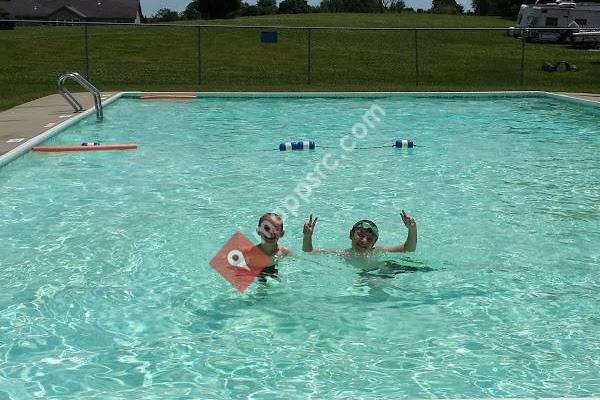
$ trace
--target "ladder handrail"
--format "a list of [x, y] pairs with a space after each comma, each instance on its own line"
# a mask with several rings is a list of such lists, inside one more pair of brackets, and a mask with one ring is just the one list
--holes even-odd
[[103, 115], [102, 102], [99, 90], [77, 72], [73, 72], [71, 73], [67, 73], [60, 76], [57, 82], [58, 86], [58, 91], [74, 109], [75, 112], [79, 112], [84, 109], [82, 106], [69, 91], [65, 86], [66, 80], [70, 78], [80, 84], [85, 89], [92, 94], [97, 118], [99, 121], [103, 119]]
[[64, 86], [65, 79], [69, 76], [66, 74], [59, 77], [58, 84], [58, 90], [59, 92], [67, 101], [74, 109], [75, 112], [79, 112], [83, 110], [82, 106], [72, 95]]

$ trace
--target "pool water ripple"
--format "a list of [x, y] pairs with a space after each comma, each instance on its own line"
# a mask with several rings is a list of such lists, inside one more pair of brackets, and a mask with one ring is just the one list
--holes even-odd
[[[28, 154], [0, 170], [0, 398], [208, 398], [255, 399], [358, 398], [577, 397], [600, 396], [600, 349], [597, 293], [600, 289], [600, 169], [600, 134], [596, 110], [547, 98], [427, 98], [390, 96], [385, 98], [208, 98], [178, 103], [122, 99], [105, 108], [107, 119], [99, 125], [90, 116], [48, 141], [56, 145], [95, 140], [107, 143], [136, 142], [137, 151], [63, 154]], [[281, 280], [253, 286], [240, 295], [207, 264], [237, 228], [251, 238], [260, 214], [277, 208], [326, 153], [339, 158], [338, 169], [328, 173], [294, 214], [287, 212], [283, 243], [292, 247], [298, 256], [280, 262]], [[347, 247], [349, 226], [365, 217], [378, 222], [381, 243], [400, 243], [407, 233], [398, 215], [401, 208], [415, 215], [420, 233], [417, 253], [380, 256], [419, 271], [392, 275], [383, 269], [362, 270], [333, 255], [301, 254], [302, 223], [311, 212], [321, 217], [314, 239], [316, 247]], [[352, 153], [343, 153], [338, 144], [374, 101], [387, 112]], [[278, 152], [279, 142], [311, 138], [317, 142], [316, 152]], [[418, 146], [411, 150], [391, 148], [394, 139], [412, 137]]]

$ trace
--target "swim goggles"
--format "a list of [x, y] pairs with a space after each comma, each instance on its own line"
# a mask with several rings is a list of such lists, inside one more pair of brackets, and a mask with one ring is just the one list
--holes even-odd
[[377, 227], [375, 223], [369, 220], [361, 220], [359, 221], [353, 225], [352, 230], [353, 231], [356, 229], [363, 229], [369, 231], [373, 234], [378, 238], [379, 236], [379, 232]]

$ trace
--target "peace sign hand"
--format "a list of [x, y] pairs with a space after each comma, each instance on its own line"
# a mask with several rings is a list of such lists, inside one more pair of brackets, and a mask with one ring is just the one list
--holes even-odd
[[409, 230], [412, 229], [416, 228], [416, 222], [414, 218], [403, 210], [401, 212], [401, 217], [404, 224]]
[[304, 225], [303, 230], [303, 234], [306, 236], [312, 236], [316, 224], [318, 220], [318, 217], [315, 217], [313, 221], [313, 215], [311, 214], [309, 219]]

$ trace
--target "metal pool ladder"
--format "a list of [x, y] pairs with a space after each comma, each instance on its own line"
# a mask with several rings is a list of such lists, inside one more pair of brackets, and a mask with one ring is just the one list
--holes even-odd
[[85, 89], [93, 95], [94, 105], [96, 111], [97, 121], [103, 121], [103, 111], [101, 98], [99, 90], [77, 72], [62, 74], [58, 80], [58, 91], [73, 108], [76, 113], [85, 110], [82, 106], [69, 91], [65, 86], [65, 82], [70, 78], [80, 84]]

